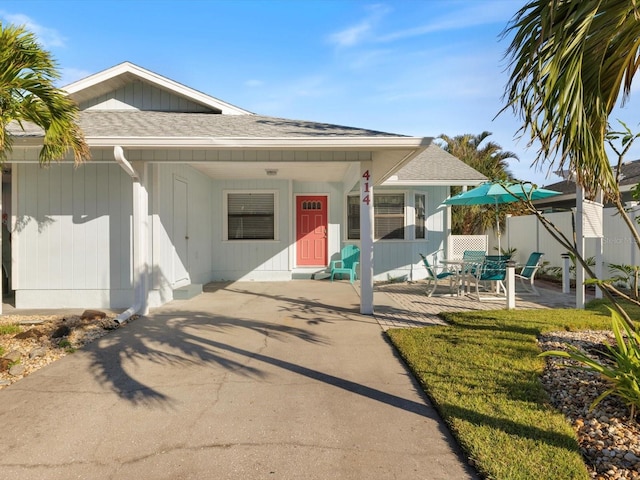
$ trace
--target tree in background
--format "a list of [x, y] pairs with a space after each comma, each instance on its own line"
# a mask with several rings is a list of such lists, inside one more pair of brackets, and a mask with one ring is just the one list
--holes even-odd
[[8, 130], [9, 123], [19, 128], [26, 122], [30, 122], [44, 129], [44, 144], [39, 155], [40, 162], [44, 164], [63, 159], [69, 150], [73, 152], [75, 164], [90, 159], [90, 150], [76, 121], [78, 107], [64, 92], [54, 86], [54, 81], [60, 78], [53, 57], [39, 45], [34, 35], [22, 27], [3, 25], [0, 21], [0, 164], [7, 160], [7, 155], [11, 150], [13, 140]]
[[[478, 135], [467, 134], [450, 137], [442, 133], [438, 138], [443, 149], [484, 175], [491, 181], [513, 181], [514, 179], [508, 167], [508, 160], [513, 159], [518, 160], [517, 154], [507, 151], [503, 151], [501, 146], [491, 141], [485, 141], [492, 133], [485, 131]], [[496, 227], [496, 207], [489, 205], [478, 205], [476, 206], [452, 206], [452, 233], [461, 235], [482, 234], [488, 229]], [[508, 213], [513, 213], [520, 208], [518, 205], [506, 204], [498, 207], [498, 216], [501, 225], [505, 225], [504, 216]], [[460, 187], [452, 187], [452, 195], [459, 193], [461, 189]]]

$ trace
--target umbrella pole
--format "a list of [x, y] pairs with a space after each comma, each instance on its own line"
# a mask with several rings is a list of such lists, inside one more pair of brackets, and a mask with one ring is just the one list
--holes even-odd
[[495, 200], [496, 224], [497, 228], [498, 248], [498, 255], [502, 255], [501, 246], [501, 239], [500, 226], [498, 210], [498, 204], [497, 197], [495, 197], [494, 202]]

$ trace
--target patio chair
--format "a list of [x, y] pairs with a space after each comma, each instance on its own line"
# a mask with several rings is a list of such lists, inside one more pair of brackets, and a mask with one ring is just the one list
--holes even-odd
[[520, 272], [516, 272], [515, 276], [520, 279], [520, 281], [524, 289], [530, 294], [539, 296], [540, 294], [534, 285], [534, 281], [535, 275], [540, 267], [540, 260], [544, 253], [538, 252], [532, 252], [530, 255], [525, 265]]
[[457, 272], [447, 270], [437, 273], [433, 267], [429, 263], [425, 255], [419, 253], [423, 263], [423, 264], [426, 269], [427, 273], [426, 281], [427, 279], [427, 290], [426, 292], [428, 297], [431, 297], [436, 290], [439, 284], [439, 280], [449, 278], [449, 289], [451, 294], [453, 291], [454, 279], [457, 279], [458, 275]]
[[470, 274], [474, 275], [478, 267], [485, 259], [486, 255], [486, 251], [464, 250], [462, 259], [465, 263], [465, 271], [459, 272], [462, 274]]
[[341, 260], [332, 260], [330, 265], [331, 273], [331, 281], [333, 281], [336, 274], [339, 274], [343, 279], [343, 275], [348, 274], [352, 284], [356, 278], [357, 280], [357, 269], [359, 264], [360, 250], [356, 245], [346, 245], [341, 251]]
[[[506, 276], [506, 271], [508, 260], [504, 259], [496, 260], [485, 259], [483, 263], [479, 265], [475, 273], [475, 287], [477, 299], [480, 301], [484, 300], [503, 299], [506, 295], [506, 289], [503, 288], [504, 294], [500, 294], [500, 286], [502, 286]], [[480, 286], [481, 282], [485, 284], [492, 283], [496, 286], [493, 293], [491, 296], [481, 296], [480, 291]]]

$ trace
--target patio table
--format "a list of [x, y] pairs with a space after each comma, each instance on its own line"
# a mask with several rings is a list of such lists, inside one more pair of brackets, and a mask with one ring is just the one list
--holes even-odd
[[458, 295], [460, 295], [460, 290], [466, 293], [470, 293], [471, 287], [471, 278], [473, 275], [473, 267], [477, 267], [482, 263], [475, 260], [471, 261], [462, 259], [443, 259], [438, 262], [444, 265], [448, 265], [456, 268], [458, 285]]

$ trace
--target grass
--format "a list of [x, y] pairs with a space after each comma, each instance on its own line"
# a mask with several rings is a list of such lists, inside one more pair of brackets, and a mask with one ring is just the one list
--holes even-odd
[[448, 313], [442, 315], [451, 325], [388, 331], [388, 335], [425, 390], [478, 471], [487, 478], [499, 480], [516, 479], [589, 479], [588, 473], [580, 454], [575, 433], [564, 416], [549, 406], [539, 378], [546, 361], [540, 357], [536, 339], [542, 332], [562, 330], [611, 329], [611, 319], [603, 301], [584, 310], [481, 311]]
[[20, 333], [21, 331], [20, 327], [16, 324], [0, 324], [0, 335], [7, 335]]
[[[20, 327], [16, 324], [6, 323], [8, 324], [0, 324], [0, 336], [3, 335], [13, 335], [21, 332], [21, 331]], [[1, 357], [6, 353], [4, 348], [0, 345], [0, 357]]]

